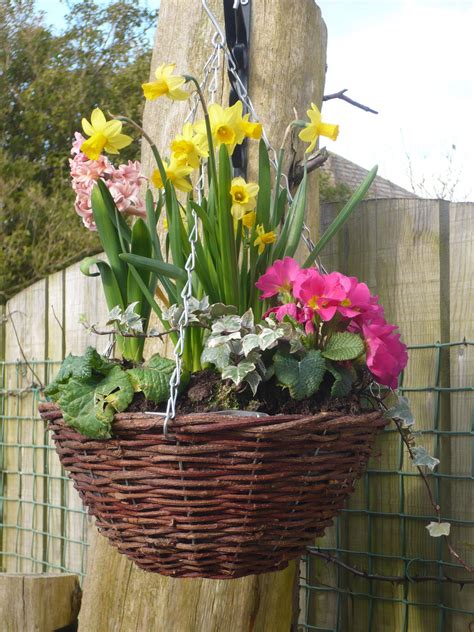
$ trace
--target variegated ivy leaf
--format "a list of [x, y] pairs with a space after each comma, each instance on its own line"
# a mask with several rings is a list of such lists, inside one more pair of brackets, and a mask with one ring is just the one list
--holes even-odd
[[277, 329], [273, 330], [268, 328], [264, 328], [259, 335], [259, 343], [260, 349], [265, 350], [271, 348], [283, 335], [283, 329]]
[[255, 348], [259, 348], [260, 344], [259, 339], [259, 335], [255, 334], [246, 334], [242, 339], [242, 347], [245, 357]]
[[209, 311], [210, 320], [213, 321], [218, 318], [225, 315], [231, 315], [237, 313], [237, 308], [232, 305], [226, 305], [222, 303], [215, 303], [210, 306]]
[[231, 379], [237, 387], [245, 378], [248, 374], [255, 370], [255, 364], [250, 362], [242, 361], [238, 365], [234, 366], [228, 366], [223, 369], [222, 374], [222, 379]]
[[450, 530], [450, 526], [451, 526], [449, 522], [430, 522], [426, 527], [430, 535], [430, 536], [434, 537], [449, 536]]
[[256, 393], [259, 385], [262, 380], [262, 378], [260, 374], [256, 371], [252, 371], [246, 375], [245, 380], [249, 385], [251, 389], [253, 395], [255, 396]]
[[135, 312], [135, 309], [138, 304], [138, 300], [128, 305], [124, 312], [121, 307], [117, 305], [109, 312], [106, 323], [108, 325], [116, 325], [119, 330], [123, 332], [143, 333], [143, 325], [141, 316]]
[[412, 412], [410, 407], [408, 398], [399, 395], [398, 399], [398, 403], [394, 406], [388, 409], [384, 414], [385, 417], [397, 420], [401, 422], [403, 428], [408, 428], [414, 425], [414, 420]]
[[249, 330], [253, 330], [254, 328], [254, 317], [252, 309], [250, 308], [242, 315], [241, 320], [241, 327]]
[[212, 328], [213, 334], [226, 333], [236, 332], [240, 332], [241, 326], [241, 317], [237, 315], [227, 315], [220, 318], [217, 322], [213, 323]]
[[419, 466], [425, 466], [433, 471], [436, 466], [441, 462], [436, 458], [430, 455], [424, 447], [420, 446], [416, 446], [412, 448], [412, 452], [414, 456], [413, 461], [414, 465]]
[[222, 370], [229, 365], [230, 357], [230, 350], [227, 344], [222, 344], [212, 347], [208, 346], [204, 347], [204, 349], [201, 355], [201, 362], [214, 364], [218, 369]]

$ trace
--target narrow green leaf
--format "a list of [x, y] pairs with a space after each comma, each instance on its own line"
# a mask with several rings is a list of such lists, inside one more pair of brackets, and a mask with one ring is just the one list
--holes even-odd
[[186, 281], [186, 272], [175, 265], [145, 257], [139, 256], [137, 255], [125, 253], [120, 255], [120, 258], [127, 263], [144, 270], [147, 270], [154, 273], [159, 277], [164, 276], [168, 278], [180, 280], [184, 282]]
[[126, 298], [127, 266], [119, 257], [122, 250], [118, 232], [112, 220], [115, 210], [115, 203], [113, 209], [109, 209], [108, 205], [105, 200], [108, 199], [109, 193], [104, 183], [99, 180], [98, 184], [93, 188], [91, 199], [93, 214], [102, 245], [121, 292], [122, 298], [124, 304]]
[[225, 301], [227, 304], [238, 305], [238, 285], [237, 268], [238, 266], [235, 247], [235, 240], [233, 226], [233, 219], [230, 211], [231, 207], [230, 187], [231, 185], [231, 172], [229, 155], [226, 146], [222, 144], [219, 151], [218, 214], [219, 240], [220, 261], [224, 281]]
[[263, 139], [261, 139], [259, 145], [259, 170], [258, 179], [259, 189], [257, 198], [256, 215], [256, 224], [262, 224], [268, 231], [270, 228], [271, 187], [270, 164], [268, 150]]
[[[134, 224], [132, 230], [131, 254], [147, 258], [151, 257], [152, 253], [152, 238], [145, 222], [139, 217]], [[138, 302], [135, 311], [142, 317], [143, 327], [143, 331], [147, 331], [151, 307], [137, 283], [130, 267], [127, 282], [127, 300], [128, 304]], [[145, 338], [129, 338], [128, 345], [131, 356], [129, 359], [139, 362], [142, 358]], [[148, 270], [141, 269], [138, 273], [146, 286], [150, 288], [153, 294], [155, 283], [151, 285], [151, 277], [157, 277]]]
[[312, 265], [319, 254], [327, 244], [338, 232], [349, 218], [352, 213], [363, 199], [376, 176], [378, 167], [376, 165], [369, 173], [350, 199], [336, 217], [316, 244], [314, 248], [304, 263], [303, 267], [308, 267]]

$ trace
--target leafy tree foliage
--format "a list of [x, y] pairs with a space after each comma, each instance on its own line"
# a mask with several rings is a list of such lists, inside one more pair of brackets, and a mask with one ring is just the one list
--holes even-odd
[[[93, 0], [73, 0], [70, 4], [65, 27], [59, 34], [46, 24], [44, 16], [37, 8], [34, 0], [3, 0], [0, 4], [0, 239], [0, 302], [37, 279], [99, 249], [99, 242], [95, 235], [83, 228], [81, 220], [74, 213], [67, 158], [74, 132], [80, 130], [81, 117], [90, 115], [91, 110], [99, 104], [105, 111], [120, 112], [137, 120], [141, 119], [143, 103], [139, 84], [148, 77], [151, 49], [149, 32], [157, 16], [135, 0], [110, 0], [105, 3]], [[137, 159], [139, 151], [139, 143], [134, 143], [121, 153], [121, 160]]]

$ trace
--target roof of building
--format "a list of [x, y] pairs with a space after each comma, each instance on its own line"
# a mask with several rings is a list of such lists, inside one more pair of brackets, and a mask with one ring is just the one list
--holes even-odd
[[[334, 186], [338, 184], [344, 184], [355, 190], [366, 176], [369, 171], [339, 155], [329, 152], [329, 156], [326, 162], [322, 165], [321, 170], [329, 174], [331, 184]], [[416, 194], [382, 177], [377, 175], [367, 194], [367, 198], [414, 198], [418, 197]]]

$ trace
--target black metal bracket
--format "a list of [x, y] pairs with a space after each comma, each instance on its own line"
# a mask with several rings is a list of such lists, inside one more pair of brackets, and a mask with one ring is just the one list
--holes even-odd
[[[235, 71], [239, 80], [246, 90], [248, 89], [249, 61], [250, 17], [250, 0], [223, 0], [224, 10], [224, 19], [226, 40], [230, 55], [235, 65]], [[236, 175], [245, 176], [247, 165], [247, 140], [240, 145], [236, 146], [232, 156], [232, 162]], [[234, 105], [239, 99], [238, 81], [228, 69], [228, 76], [230, 84], [229, 105]], [[244, 114], [247, 109], [244, 103]]]

